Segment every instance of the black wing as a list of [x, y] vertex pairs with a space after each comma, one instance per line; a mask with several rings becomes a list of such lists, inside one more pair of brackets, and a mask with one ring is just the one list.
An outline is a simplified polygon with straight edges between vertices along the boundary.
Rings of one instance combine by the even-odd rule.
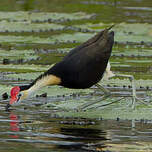
[[96, 40], [91, 42], [91, 43], [86, 42], [86, 43], [76, 48], [76, 50], [74, 49], [60, 62], [50, 69], [49, 73], [51, 73], [61, 78], [63, 86], [71, 88], [86, 88], [91, 86], [99, 81], [102, 77], [107, 65], [111, 53], [114, 40], [114, 32], [107, 33], [109, 32], [104, 33], [104, 31], [103, 30], [102, 35], [100, 32], [97, 37], [96, 35]]
[[30, 86], [34, 84], [38, 80], [47, 75], [51, 74], [61, 78], [61, 85], [70, 88], [86, 88], [90, 87], [98, 82], [102, 77], [107, 65], [111, 53], [114, 40], [114, 32], [107, 32], [110, 28], [103, 31], [102, 31], [86, 42], [84, 43], [72, 50], [66, 55], [62, 61], [56, 64], [51, 68], [43, 74], [39, 76], [36, 80], [32, 82]]
[[82, 49], [85, 49], [83, 48], [87, 47], [93, 44], [100, 39], [103, 35], [103, 33], [108, 31], [115, 25], [113, 25], [108, 28], [96, 34], [96, 35], [85, 42], [73, 49], [62, 59], [65, 60], [71, 56], [71, 55], [75, 55], [74, 54], [79, 52], [80, 51], [81, 53]]

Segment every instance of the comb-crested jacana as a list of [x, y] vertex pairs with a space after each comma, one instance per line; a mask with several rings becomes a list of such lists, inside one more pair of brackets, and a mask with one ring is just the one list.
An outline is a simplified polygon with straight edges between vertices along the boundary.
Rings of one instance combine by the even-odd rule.
[[[112, 27], [111, 25], [111, 27], [102, 31], [95, 35], [95, 36], [79, 46], [71, 50], [63, 59], [63, 60], [57, 63], [47, 71], [32, 82], [31, 84], [22, 86], [17, 86], [12, 88], [10, 94], [11, 94], [11, 98], [9, 104], [6, 106], [8, 107], [11, 105], [29, 97], [32, 93], [38, 89], [48, 85], [59, 85], [67, 88], [82, 89], [89, 88], [99, 82], [103, 76], [107, 66], [108, 61], [110, 57], [112, 51], [112, 47], [114, 42], [114, 33], [113, 31], [109, 32], [109, 31]], [[97, 85], [99, 87], [109, 96], [109, 92], [101, 86]], [[88, 103], [87, 105], [81, 107], [87, 107], [94, 103]]]

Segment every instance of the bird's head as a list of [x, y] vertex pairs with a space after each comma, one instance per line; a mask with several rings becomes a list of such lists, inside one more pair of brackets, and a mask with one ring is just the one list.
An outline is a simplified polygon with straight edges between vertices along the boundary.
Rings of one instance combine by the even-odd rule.
[[16, 86], [12, 88], [10, 92], [10, 96], [11, 96], [9, 104], [11, 105], [19, 102], [27, 97], [27, 95], [26, 91], [21, 91], [20, 87], [18, 86]]
[[20, 91], [20, 87], [18, 86], [16, 86], [12, 88], [10, 92], [10, 96], [11, 96], [9, 104], [11, 105], [18, 102], [19, 101], [21, 96]]

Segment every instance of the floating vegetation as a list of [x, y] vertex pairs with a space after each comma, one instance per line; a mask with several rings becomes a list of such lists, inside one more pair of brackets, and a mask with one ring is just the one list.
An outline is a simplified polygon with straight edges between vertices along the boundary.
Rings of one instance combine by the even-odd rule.
[[112, 56], [123, 57], [129, 57], [136, 58], [134, 57], [147, 58], [151, 58], [152, 56], [152, 50], [149, 48], [138, 48], [128, 47], [130, 46], [126, 47], [122, 47], [118, 46], [120, 47], [116, 47], [113, 49]]
[[[6, 35], [0, 36], [0, 42], [3, 43], [9, 42], [10, 43], [38, 43], [43, 44], [41, 43], [48, 44], [57, 44], [65, 42], [68, 43], [72, 43], [81, 42], [81, 43], [85, 41], [89, 38], [96, 34], [94, 33], [102, 30], [101, 29], [110, 26], [106, 24], [102, 24], [102, 27], [97, 27], [97, 25], [96, 24], [96, 28], [93, 33], [88, 30], [87, 32], [87, 29], [84, 33], [82, 26], [79, 30], [83, 32], [66, 33], [63, 32], [63, 34], [54, 35], [50, 37], [46, 38], [42, 38], [35, 36], [20, 36]], [[121, 42], [130, 42], [123, 45], [127, 45], [131, 42], [132, 43], [140, 42], [143, 45], [149, 43], [150, 43], [151, 35], [148, 33], [151, 31], [152, 27], [150, 24], [133, 24], [121, 23], [123, 24], [116, 25], [113, 29], [115, 32], [115, 41], [120, 43]], [[29, 32], [33, 31], [34, 32], [47, 31], [48, 29], [48, 31], [52, 29], [56, 30], [64, 30], [64, 26], [63, 25], [47, 24], [49, 23], [43, 24], [29, 24], [29, 25], [25, 23], [15, 23], [13, 26], [16, 28], [12, 28], [11, 23], [9, 26], [9, 23], [5, 21], [1, 26], [1, 31], [14, 32], [24, 31]], [[143, 26], [145, 27], [143, 31], [141, 33], [140, 31]], [[133, 33], [131, 27], [133, 26], [135, 30]], [[7, 24], [7, 26], [6, 27], [3, 25]], [[87, 28], [88, 25], [87, 24], [85, 28]], [[126, 30], [127, 28], [127, 32]]]
[[116, 40], [122, 42], [126, 41], [131, 42], [151, 42], [150, 39], [151, 41], [151, 36], [150, 34], [152, 29], [152, 25], [150, 24], [145, 23], [145, 24], [138, 23], [130, 24], [124, 23], [120, 23], [122, 24], [119, 24], [114, 28], [116, 33]]
[[[151, 39], [151, 35], [149, 35], [149, 33], [152, 29], [152, 26], [149, 24], [133, 24], [121, 23], [123, 24], [116, 25], [113, 29], [115, 32], [115, 40], [118, 42], [142, 42], [143, 44], [147, 42], [151, 42], [150, 39]], [[84, 33], [76, 32], [78, 33], [70, 34], [63, 34], [55, 36], [53, 38], [59, 41], [65, 42], [67, 40], [79, 42], [83, 42], [87, 40], [87, 39], [91, 37], [96, 33]], [[106, 27], [107, 27], [110, 25], [102, 24], [102, 27], [99, 23], [100, 26], [95, 28], [94, 27], [94, 31], [98, 32], [105, 28]], [[87, 26], [91, 26], [86, 24], [86, 27], [84, 24], [81, 28], [89, 29], [87, 27]], [[142, 31], [143, 25], [145, 30]], [[91, 29], [90, 27], [89, 31]], [[134, 32], [131, 31], [134, 30]], [[126, 30], [127, 28], [127, 32]]]
[[33, 36], [17, 36], [9, 35], [5, 36], [7, 35], [0, 36], [0, 42], [3, 43], [29, 43], [33, 44], [31, 43], [47, 44], [55, 44], [64, 43], [62, 42], [70, 43], [83, 42], [92, 36], [93, 36], [93, 34], [85, 33], [75, 33], [73, 34], [67, 34], [55, 35], [51, 37], [46, 38], [42, 38]]
[[[29, 69], [25, 69], [25, 70], [27, 72], [24, 73], [19, 73], [15, 72], [17, 73], [7, 75], [7, 78], [12, 78], [14, 81], [14, 79], [19, 81], [20, 79], [20, 81], [23, 80], [33, 80], [41, 74], [43, 73], [41, 72], [36, 72], [32, 71], [32, 73], [30, 72], [28, 72], [26, 70], [30, 70]], [[34, 68], [33, 69], [34, 71]]]
[[[123, 100], [121, 100], [118, 102], [107, 106], [103, 106], [102, 108], [102, 105], [113, 102], [118, 100], [118, 98], [114, 97], [113, 97], [94, 105], [97, 108], [90, 110], [82, 111], [76, 112], [72, 111], [66, 112], [67, 111], [62, 112], [58, 112], [56, 113], [60, 116], [69, 117], [67, 116], [75, 117], [92, 118], [112, 119], [116, 119], [115, 120], [119, 118], [120, 119], [127, 120], [138, 119], [136, 120], [143, 119], [147, 119], [151, 120], [152, 115], [151, 112], [152, 106], [149, 102], [147, 105], [142, 104], [138, 102], [136, 104], [136, 108], [134, 111], [131, 107], [132, 99], [127, 97]], [[68, 109], [78, 106], [81, 106], [84, 102], [80, 104], [77, 104], [76, 100], [75, 102], [75, 106], [72, 104], [74, 104], [73, 101], [70, 101]], [[61, 105], [61, 107], [66, 107], [66, 102], [64, 106], [64, 104], [60, 103]], [[93, 100], [97, 100], [96, 98]], [[89, 99], [88, 100], [89, 102]], [[58, 106], [59, 108], [59, 105]]]
[[39, 54], [66, 54], [71, 50], [74, 48], [65, 48], [51, 49], [40, 49], [36, 48], [34, 51]]
[[95, 34], [90, 33], [86, 33], [76, 32], [77, 33], [69, 34], [65, 34], [57, 35], [53, 36], [54, 41], [65, 42], [69, 42], [67, 43], [74, 42], [81, 42], [81, 43], [92, 37], [92, 36], [96, 34], [94, 33]]
[[0, 49], [0, 62], [3, 62], [5, 64], [9, 64], [13, 62], [15, 61], [13, 60], [19, 61], [16, 63], [21, 63], [26, 62], [32, 60], [36, 60], [38, 57], [38, 55], [36, 55], [34, 50], [16, 50], [12, 49], [10, 50], [6, 50]]
[[93, 14], [87, 14], [83, 12], [71, 13], [57, 13], [49, 12], [51, 13], [47, 12], [29, 12], [19, 11], [17, 12], [0, 12], [0, 20], [6, 20], [10, 22], [38, 22], [36, 23], [43, 22], [63, 22], [72, 20], [76, 20], [89, 19], [93, 16], [95, 15]]
[[[144, 23], [135, 23], [131, 24], [127, 23], [120, 23], [115, 25], [112, 30], [116, 31], [115, 32], [115, 40], [119, 42], [144, 42], [151, 42], [152, 34], [152, 25], [150, 24]], [[95, 33], [95, 31], [98, 32], [102, 29], [106, 28], [110, 26], [110, 24], [98, 23], [99, 24], [85, 23], [87, 24], [79, 25], [75, 25], [75, 27], [83, 29], [93, 30]], [[144, 26], [144, 30], [143, 28]]]
[[57, 30], [61, 30], [65, 27], [62, 25], [50, 23], [36, 24], [30, 23], [32, 24], [25, 22], [15, 22], [1, 21], [0, 24], [0, 32], [21, 32], [19, 33], [26, 32], [38, 32], [47, 31], [45, 32], [50, 31]]
[[[5, 99], [2, 97], [6, 97], [6, 92], [10, 92], [10, 86], [6, 85], [4, 85], [0, 84], [0, 100], [1, 98]], [[4, 94], [5, 92], [5, 96]]]
[[48, 65], [45, 66], [41, 65], [34, 65], [30, 64], [32, 65], [27, 64], [21, 65], [9, 64], [7, 65], [3, 66], [5, 65], [0, 65], [0, 71], [2, 72], [6, 72], [10, 71], [22, 73], [23, 72], [25, 73], [30, 72], [28, 73], [33, 72], [41, 72], [47, 70], [50, 66], [51, 65], [46, 66]]
[[18, 36], [6, 35], [8, 36], [3, 35], [5, 36], [0, 36], [0, 42], [3, 43], [11, 43], [9, 44], [13, 43], [11, 44], [16, 43], [44, 43], [53, 44], [56, 42], [51, 40], [53, 39], [49, 38], [43, 38], [31, 36]]
[[[28, 84], [45, 71], [49, 69], [53, 64], [61, 60], [66, 53], [74, 47], [87, 40], [98, 32], [108, 27], [113, 24], [113, 22], [107, 23], [103, 23], [102, 20], [92, 21], [90, 20], [95, 18], [95, 14], [89, 14], [81, 12], [73, 13], [31, 12], [19, 11], [21, 12], [0, 12], [0, 64], [0, 70], [2, 74], [0, 77], [0, 84], [1, 92], [5, 93], [10, 91], [10, 87], [9, 84], [20, 85], [25, 83]], [[152, 89], [151, 75], [151, 62], [150, 58], [152, 57], [151, 52], [152, 44], [151, 40], [152, 34], [152, 24], [136, 23], [119, 23], [112, 29], [115, 33], [115, 43], [110, 61], [112, 66], [112, 70], [117, 73], [130, 74], [136, 78], [135, 82], [138, 92], [144, 91], [144, 96], [146, 96], [146, 92]], [[96, 88], [92, 89], [78, 90], [69, 89], [57, 86], [46, 87], [36, 93], [38, 97], [33, 100], [38, 100], [46, 95], [45, 100], [48, 102], [55, 101], [53, 108], [60, 109], [73, 109], [90, 100], [97, 100], [103, 94]], [[131, 102], [131, 100], [127, 98], [123, 100], [123, 105], [121, 102], [104, 108], [98, 108], [97, 113], [93, 110], [89, 110], [85, 112], [75, 113], [76, 112], [64, 113], [60, 112], [59, 115], [63, 116], [65, 114], [72, 116], [76, 115], [79, 117], [99, 117], [116, 119], [118, 117], [124, 119], [132, 117], [125, 111], [121, 111], [124, 107], [124, 102], [127, 107]], [[107, 81], [101, 81], [100, 83], [111, 91], [117, 94], [116, 96], [130, 95], [131, 89], [131, 82], [127, 79], [113, 78]], [[110, 98], [102, 103], [104, 104], [114, 101]], [[112, 107], [114, 113], [113, 118], [109, 113]], [[138, 119], [137, 115], [138, 111], [134, 117]], [[7, 81], [8, 86], [5, 86], [6, 82], [2, 81]], [[122, 113], [126, 114], [125, 118]], [[130, 107], [126, 110], [130, 111]], [[140, 109], [140, 104], [137, 105]], [[116, 100], [118, 96], [113, 99]]]
[[[122, 23], [118, 24], [115, 28], [116, 32], [117, 31], [119, 30], [119, 34], [122, 34], [123, 33], [127, 35], [140, 35], [147, 36], [151, 36], [151, 34], [150, 34], [152, 29], [152, 25], [147, 23], [137, 23], [131, 24], [125, 23]], [[141, 40], [144, 41], [144, 39]]]
[[[130, 83], [129, 79], [123, 79], [115, 78], [117, 79], [113, 79], [101, 81], [102, 86], [103, 85], [105, 85], [110, 86], [108, 85], [115, 86], [126, 86], [126, 87], [130, 86], [131, 88], [131, 81]], [[140, 80], [135, 80], [136, 87], [139, 88], [142, 86], [143, 87], [148, 87], [146, 86], [152, 87], [152, 80], [148, 80], [138, 79]]]

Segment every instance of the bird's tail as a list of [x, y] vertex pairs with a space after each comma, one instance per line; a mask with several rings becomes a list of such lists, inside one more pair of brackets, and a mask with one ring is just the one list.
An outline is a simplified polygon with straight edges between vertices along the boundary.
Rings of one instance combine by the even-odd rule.
[[104, 30], [107, 30], [108, 31], [113, 28], [116, 24], [114, 24], [109, 27]]
[[103, 38], [107, 38], [108, 34], [108, 31], [113, 28], [116, 24], [114, 24], [104, 30], [103, 33]]
[[103, 32], [102, 36], [100, 37], [98, 41], [100, 46], [103, 47], [104, 47], [109, 39], [112, 39], [110, 38], [114, 36], [114, 32], [110, 32], [109, 34], [109, 30], [113, 28], [115, 25], [114, 23], [113, 25], [112, 25], [109, 27], [104, 29]]

